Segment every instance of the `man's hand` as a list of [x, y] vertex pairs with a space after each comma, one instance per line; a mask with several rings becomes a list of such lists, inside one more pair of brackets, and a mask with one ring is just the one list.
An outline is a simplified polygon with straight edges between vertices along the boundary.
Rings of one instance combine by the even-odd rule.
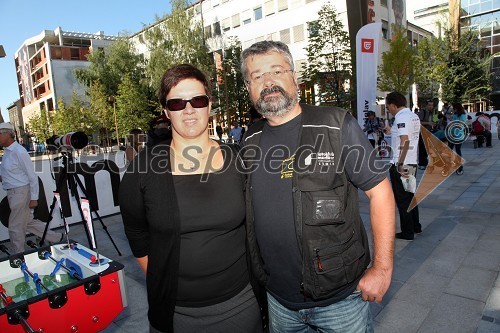
[[366, 301], [381, 303], [384, 296], [390, 286], [392, 271], [378, 269], [374, 267], [369, 267], [366, 271], [364, 275], [359, 282], [356, 290], [362, 290], [362, 299]]
[[36, 208], [38, 204], [37, 200], [30, 200], [29, 204], [29, 208], [32, 209]]

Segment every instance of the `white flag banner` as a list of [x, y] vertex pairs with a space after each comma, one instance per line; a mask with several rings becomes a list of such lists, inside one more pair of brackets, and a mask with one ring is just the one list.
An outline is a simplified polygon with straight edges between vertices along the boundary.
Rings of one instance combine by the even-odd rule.
[[63, 213], [62, 212], [62, 207], [60, 198], [60, 194], [58, 192], [54, 192], [54, 196], [56, 199], [57, 205], [61, 214], [64, 224], [66, 232], [67, 233], [69, 233], [69, 225], [64, 217]]
[[358, 32], [356, 38], [356, 53], [357, 87], [357, 105], [358, 123], [362, 128], [366, 120], [368, 111], [376, 111], [376, 97], [377, 71], [379, 52], [378, 53], [381, 34], [382, 22], [375, 22], [363, 26]]
[[96, 243], [92, 221], [92, 219], [89, 202], [87, 198], [81, 198], [81, 207], [85, 220], [85, 224], [90, 235], [92, 249], [96, 249]]

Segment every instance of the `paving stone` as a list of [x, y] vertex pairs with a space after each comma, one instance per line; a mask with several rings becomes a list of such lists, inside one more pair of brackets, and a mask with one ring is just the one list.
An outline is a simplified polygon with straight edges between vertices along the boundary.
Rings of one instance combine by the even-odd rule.
[[464, 260], [463, 264], [468, 266], [481, 268], [493, 271], [499, 271], [500, 267], [500, 255], [494, 252], [475, 249], [472, 249]]
[[494, 318], [496, 322], [500, 323], [500, 287], [494, 287], [491, 291], [486, 303], [486, 305], [483, 312], [483, 316], [487, 316], [491, 318]]
[[485, 321], [486, 320], [481, 320], [477, 329], [476, 333], [496, 333], [500, 332], [500, 323]]
[[421, 305], [431, 307], [436, 303], [439, 298], [437, 295], [440, 295], [447, 287], [451, 280], [451, 278], [437, 275], [433, 275], [423, 271], [419, 271], [411, 277], [399, 290], [394, 296], [394, 298], [405, 300], [411, 300], [411, 301]]
[[481, 318], [481, 313], [484, 306], [484, 302], [464, 298], [459, 296], [444, 294], [442, 295], [437, 303], [432, 309], [417, 332], [422, 333], [436, 332], [471, 333], [475, 332]]
[[401, 331], [400, 330], [390, 326], [385, 323], [382, 323], [374, 322], [374, 332], [377, 333], [401, 333]]
[[396, 254], [395, 259], [394, 268], [392, 278], [395, 281], [406, 282], [418, 269], [422, 265], [421, 261], [409, 258], [402, 258], [397, 255]]
[[485, 302], [487, 300], [490, 290], [494, 284], [497, 274], [496, 272], [469, 266], [462, 266], [455, 274], [446, 290], [446, 293]]
[[378, 315], [374, 320], [394, 328], [400, 332], [416, 332], [429, 313], [431, 309], [430, 307], [423, 306], [409, 300], [393, 299]]

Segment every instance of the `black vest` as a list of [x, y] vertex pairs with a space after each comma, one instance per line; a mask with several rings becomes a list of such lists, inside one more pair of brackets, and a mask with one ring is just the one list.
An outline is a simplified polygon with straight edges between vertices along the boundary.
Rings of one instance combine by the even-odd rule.
[[[302, 122], [298, 140], [299, 144], [293, 163], [293, 198], [296, 233], [302, 256], [303, 293], [314, 300], [328, 299], [345, 289], [350, 284], [357, 283], [370, 262], [370, 253], [366, 233], [359, 212], [357, 188], [347, 178], [340, 157], [342, 151], [341, 128], [347, 111], [336, 107], [317, 107], [302, 104]], [[251, 192], [249, 188], [251, 171], [247, 183], [246, 197], [247, 201], [247, 235], [253, 272], [264, 285], [268, 277], [263, 268], [255, 235]], [[251, 169], [251, 159], [256, 157], [254, 147], [258, 146], [264, 124], [262, 120], [253, 126], [244, 139], [244, 147], [241, 153], [249, 169]]]

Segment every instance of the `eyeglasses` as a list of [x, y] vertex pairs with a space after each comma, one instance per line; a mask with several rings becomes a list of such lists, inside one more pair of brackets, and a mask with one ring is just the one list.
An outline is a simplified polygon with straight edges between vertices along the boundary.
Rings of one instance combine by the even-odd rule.
[[279, 78], [284, 74], [288, 72], [293, 72], [293, 70], [289, 69], [285, 69], [280, 66], [278, 67], [277, 67], [273, 70], [268, 72], [260, 73], [252, 73], [250, 77], [250, 80], [247, 80], [247, 84], [253, 83], [258, 84], [264, 82], [265, 76], [268, 75], [274, 79]]
[[203, 108], [208, 106], [209, 104], [209, 97], [205, 95], [199, 95], [201, 96], [197, 96], [190, 98], [192, 99], [187, 99], [175, 98], [167, 100], [166, 103], [167, 109], [171, 111], [180, 111], [185, 109], [186, 108], [186, 104], [189, 102], [192, 107], [195, 108]]

